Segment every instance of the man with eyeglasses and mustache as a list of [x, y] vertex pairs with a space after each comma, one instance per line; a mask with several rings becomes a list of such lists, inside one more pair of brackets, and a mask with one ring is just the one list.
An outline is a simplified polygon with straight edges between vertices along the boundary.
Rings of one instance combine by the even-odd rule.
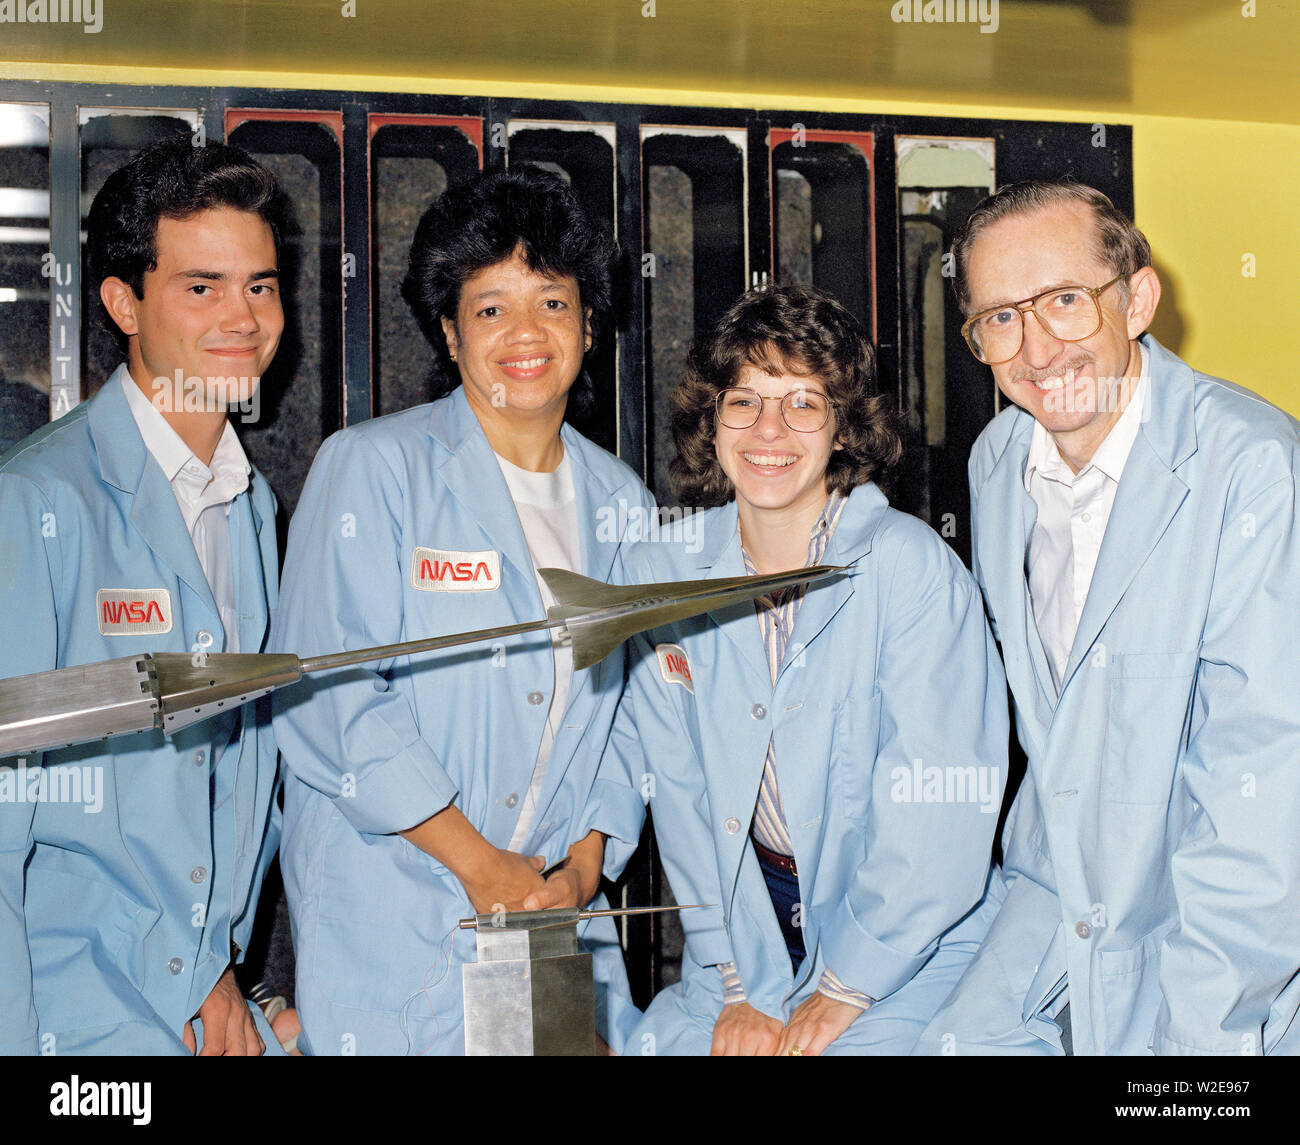
[[964, 337], [1012, 403], [977, 439], [970, 461], [974, 569], [1002, 650], [1028, 767], [1004, 831], [1004, 867], [989, 891], [1002, 905], [978, 954], [919, 1042], [918, 1052], [1062, 1054], [1292, 1054], [1300, 1052], [1300, 837], [1294, 814], [1300, 802], [1300, 640], [1300, 543], [1294, 494], [1300, 447], [1297, 422], [1246, 389], [1197, 372], [1146, 334], [1161, 295], [1147, 240], [1100, 192], [1076, 182], [1010, 184], [976, 207], [955, 247]]

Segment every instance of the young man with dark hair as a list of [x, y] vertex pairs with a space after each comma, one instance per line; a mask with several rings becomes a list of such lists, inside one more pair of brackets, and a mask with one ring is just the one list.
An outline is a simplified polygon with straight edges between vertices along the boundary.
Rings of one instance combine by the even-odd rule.
[[[140, 653], [261, 651], [277, 589], [276, 503], [265, 479], [247, 462], [226, 410], [251, 403], [284, 329], [277, 274], [276, 181], [244, 152], [218, 144], [196, 149], [185, 136], [152, 146], [110, 177], [91, 206], [88, 227], [91, 272], [126, 359], [93, 398], [17, 445], [0, 462], [0, 595], [0, 676], [17, 676]], [[0, 784], [0, 1053], [257, 1054], [276, 1043], [260, 1014], [243, 1001], [230, 968], [249, 940], [260, 884], [279, 838], [276, 761], [268, 710], [250, 705], [165, 738], [159, 731], [10, 760], [9, 785]], [[41, 781], [70, 768], [79, 772], [81, 801], [62, 799], [77, 787]]]
[[1013, 404], [982, 432], [970, 459], [974, 565], [1003, 653], [1028, 768], [1005, 828], [1003, 870], [989, 895], [1001, 908], [975, 960], [921, 1040], [922, 1051], [1057, 1054], [1292, 1054], [1300, 1052], [1300, 838], [1294, 818], [1300, 799], [1300, 649], [1294, 631], [1300, 608], [1300, 542], [1295, 499], [1300, 440], [1296, 421], [1247, 390], [1194, 370], [1146, 334], [1161, 294], [1148, 242], [1102, 193], [1076, 182], [1012, 184], [977, 207], [955, 247], [967, 343]]

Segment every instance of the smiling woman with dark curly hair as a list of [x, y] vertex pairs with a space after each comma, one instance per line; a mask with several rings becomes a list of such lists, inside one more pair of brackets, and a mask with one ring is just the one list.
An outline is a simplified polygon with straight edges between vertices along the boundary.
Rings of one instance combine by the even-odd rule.
[[901, 458], [902, 447], [890, 398], [877, 393], [875, 352], [854, 316], [830, 295], [814, 289], [792, 286], [751, 294], [727, 312], [709, 340], [697, 342], [688, 356], [686, 377], [671, 396], [671, 427], [679, 454], [669, 468], [674, 491], [684, 503], [707, 508], [726, 503], [736, 492], [718, 460], [714, 440], [717, 395], [737, 384], [737, 378], [748, 367], [774, 378], [787, 374], [816, 379], [834, 409], [837, 449], [830, 457], [825, 474], [827, 490], [845, 495], [863, 483], [887, 484], [887, 476]]
[[648, 540], [627, 555], [631, 579], [646, 582], [765, 573], [824, 563], [844, 567], [843, 575], [747, 605], [663, 627], [636, 639], [628, 691], [610, 743], [649, 801], [664, 864], [678, 902], [721, 905], [682, 913], [686, 940], [681, 984], [660, 992], [630, 1041], [659, 1053], [784, 1054], [907, 1053], [968, 963], [987, 925], [987, 911], [974, 909], [983, 894], [1006, 771], [1007, 723], [1004, 677], [972, 578], [945, 543], [924, 523], [890, 508], [878, 485], [901, 456], [889, 400], [875, 393], [874, 353], [858, 321], [830, 295], [793, 285], [745, 295], [693, 349], [687, 377], [673, 397], [673, 426], [681, 453], [671, 469], [678, 495], [706, 508], [688, 545]]
[[[425, 653], [336, 674], [330, 687], [313, 685], [283, 695], [274, 726], [287, 768], [282, 866], [297, 951], [297, 991], [304, 1047], [310, 1052], [463, 1054], [467, 1049], [461, 969], [476, 958], [474, 936], [457, 922], [468, 913], [604, 905], [597, 889], [602, 872], [613, 876], [636, 844], [641, 803], [636, 788], [600, 783], [596, 771], [623, 684], [622, 652], [577, 670], [570, 647], [548, 636], [518, 634], [479, 652]], [[649, 493], [631, 470], [563, 421], [585, 377], [596, 321], [609, 306], [613, 241], [587, 218], [569, 187], [555, 175], [522, 165], [449, 190], [424, 214], [415, 237], [404, 291], [435, 351], [436, 401], [343, 429], [321, 447], [293, 519], [273, 646], [317, 651], [524, 622], [555, 602], [538, 568], [561, 568], [604, 580], [620, 579], [620, 538], [604, 532], [607, 518], [637, 521], [653, 511]], [[593, 958], [597, 1029], [616, 1051], [636, 1016], [612, 919], [586, 920], [579, 933]], [[606, 866], [608, 835], [620, 839]]]

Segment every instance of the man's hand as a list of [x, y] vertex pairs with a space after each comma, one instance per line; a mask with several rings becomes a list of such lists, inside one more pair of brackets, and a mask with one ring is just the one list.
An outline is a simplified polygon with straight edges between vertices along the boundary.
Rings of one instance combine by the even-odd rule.
[[491, 913], [500, 907], [510, 910], [523, 909], [525, 898], [545, 888], [547, 884], [539, 877], [546, 860], [541, 856], [528, 856], [498, 848], [492, 848], [486, 862], [474, 866], [457, 875], [476, 912], [482, 914]]
[[796, 1008], [789, 1023], [781, 1033], [777, 1056], [789, 1056], [796, 1047], [801, 1052], [792, 1056], [818, 1056], [857, 1019], [863, 1010], [847, 1003], [836, 1001], [821, 993], [814, 993]]
[[744, 1002], [724, 1005], [714, 1028], [710, 1056], [771, 1056], [777, 1052], [782, 1032], [782, 1023]]
[[[197, 1016], [203, 1022], [204, 1044], [197, 1056], [261, 1056], [266, 1046], [257, 1031], [251, 1012], [236, 983], [232, 969], [227, 969], [201, 1006]], [[196, 1049], [196, 1039], [191, 1022], [187, 1022], [183, 1032], [184, 1043], [192, 1054]]]
[[533, 910], [564, 907], [581, 909], [596, 896], [603, 862], [605, 835], [593, 830], [582, 840], [572, 845], [565, 858], [547, 878], [541, 889], [529, 894], [522, 904], [525, 910]]

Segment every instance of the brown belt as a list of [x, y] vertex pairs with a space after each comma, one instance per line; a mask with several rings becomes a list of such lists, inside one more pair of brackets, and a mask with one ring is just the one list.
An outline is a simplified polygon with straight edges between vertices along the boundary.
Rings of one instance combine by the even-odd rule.
[[797, 868], [793, 856], [783, 855], [764, 846], [751, 835], [751, 842], [757, 855], [761, 862], [790, 874], [797, 876]]

